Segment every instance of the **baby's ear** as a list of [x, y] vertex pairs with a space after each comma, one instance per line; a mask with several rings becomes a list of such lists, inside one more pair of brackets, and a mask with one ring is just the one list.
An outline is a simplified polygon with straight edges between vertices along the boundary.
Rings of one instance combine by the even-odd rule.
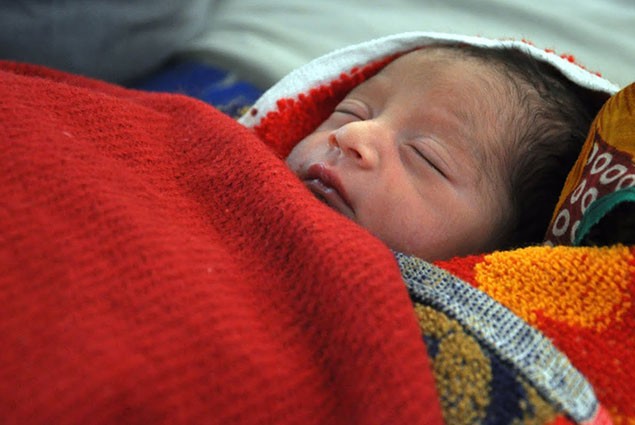
[[566, 181], [545, 238], [548, 243], [569, 245], [626, 243], [631, 244], [635, 242], [635, 163], [633, 159], [635, 152], [635, 82], [612, 96], [603, 106], [593, 122], [580, 154]]

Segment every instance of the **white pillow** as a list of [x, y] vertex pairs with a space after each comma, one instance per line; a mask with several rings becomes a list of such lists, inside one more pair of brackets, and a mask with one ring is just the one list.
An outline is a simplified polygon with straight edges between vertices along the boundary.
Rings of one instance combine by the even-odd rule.
[[335, 49], [381, 36], [408, 31], [437, 31], [498, 38], [526, 38], [542, 48], [554, 48], [557, 52], [574, 54], [578, 62], [592, 70], [599, 71], [608, 79], [621, 86], [635, 80], [635, 6], [631, 1], [559, 0], [485, 0], [481, 1], [465, 0], [446, 1], [434, 0], [396, 0], [390, 1], [368, 0], [329, 0], [311, 1], [289, 0], [234, 0], [221, 3], [211, 19], [205, 33], [195, 39], [181, 53], [203, 59], [215, 65], [236, 71], [243, 77], [265, 89], [292, 70], [312, 59]]

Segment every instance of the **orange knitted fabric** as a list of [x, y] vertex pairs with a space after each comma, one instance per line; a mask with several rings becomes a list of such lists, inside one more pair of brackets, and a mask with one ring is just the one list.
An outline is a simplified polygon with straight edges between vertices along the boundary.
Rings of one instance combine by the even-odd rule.
[[631, 424], [635, 419], [635, 404], [632, 399], [635, 392], [635, 304], [635, 256], [633, 247], [616, 246], [608, 248], [536, 247], [487, 255], [475, 267], [475, 285], [549, 337], [559, 349], [566, 353], [574, 366], [584, 374], [593, 386], [598, 398], [611, 414], [614, 425]]
[[184, 97], [141, 93], [40, 68], [3, 63], [0, 72], [0, 356], [0, 423], [162, 423], [319, 424], [350, 423], [439, 424], [441, 416], [425, 350], [408, 295], [391, 252], [374, 237], [315, 200], [277, 157], [249, 131], [207, 105]]

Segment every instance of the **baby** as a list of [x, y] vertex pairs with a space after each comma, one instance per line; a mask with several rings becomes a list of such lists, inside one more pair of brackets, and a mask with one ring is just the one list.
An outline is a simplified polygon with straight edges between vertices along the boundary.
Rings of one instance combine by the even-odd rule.
[[583, 143], [593, 115], [571, 84], [554, 69], [515, 49], [495, 49], [464, 45], [447, 45], [422, 48], [399, 57], [374, 76], [351, 91], [319, 127], [296, 145], [287, 159], [287, 163], [317, 197], [336, 210], [366, 228], [393, 249], [431, 261], [541, 242], [563, 183]]

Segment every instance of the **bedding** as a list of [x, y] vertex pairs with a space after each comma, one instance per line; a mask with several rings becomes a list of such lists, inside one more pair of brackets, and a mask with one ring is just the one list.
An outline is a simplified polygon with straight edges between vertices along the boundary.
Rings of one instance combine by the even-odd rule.
[[[538, 246], [459, 258], [430, 264], [394, 251], [314, 198], [279, 159], [335, 105], [338, 99], [401, 52], [423, 44], [458, 38], [419, 32], [381, 39], [316, 60], [273, 87], [237, 122], [209, 105], [185, 96], [131, 90], [39, 67], [7, 62], [0, 64], [0, 241], [0, 418], [7, 423], [345, 423], [626, 424], [634, 422], [633, 383], [635, 252], [632, 246]], [[567, 76], [595, 94], [599, 113], [579, 161], [584, 165], [598, 133], [606, 144], [631, 156], [635, 85], [622, 90], [556, 54], [522, 43], [522, 47], [559, 67]], [[561, 208], [581, 183], [575, 167], [561, 195]], [[462, 41], [489, 44], [498, 41], [459, 37]], [[609, 212], [598, 223], [615, 218]]]
[[362, 0], [305, 2], [294, 0], [271, 0], [265, 3], [258, 0], [232, 0], [219, 3], [206, 28], [180, 49], [178, 56], [201, 61], [236, 72], [240, 77], [264, 89], [269, 88], [288, 73], [315, 58], [335, 50], [371, 39], [409, 31], [429, 31], [466, 34], [494, 38], [528, 39], [543, 47], [556, 49], [560, 52], [573, 54], [590, 69], [602, 72], [606, 78], [622, 86], [631, 82], [635, 66], [635, 34], [632, 29], [635, 18], [635, 8], [632, 3], [616, 0], [599, 2], [592, 0], [533, 0], [481, 1], [461, 0], [445, 1], [431, 0], [395, 0], [388, 2]]
[[630, 303], [633, 293], [633, 250], [627, 247], [575, 249], [568, 247], [532, 247], [430, 265], [417, 258], [398, 255], [398, 260], [411, 294], [431, 360], [445, 420], [449, 423], [485, 423], [498, 424], [517, 423], [570, 424], [574, 423], [627, 424], [633, 417], [632, 349], [634, 344], [633, 313]]
[[238, 118], [262, 95], [262, 91], [253, 85], [239, 79], [235, 73], [226, 71], [220, 68], [194, 61], [175, 61], [167, 64], [160, 70], [148, 76], [137, 79], [127, 84], [127, 86], [136, 89], [156, 92], [175, 93], [190, 96], [212, 105], [217, 109], [233, 117]]
[[[547, 242], [551, 244], [579, 245], [584, 244], [609, 244], [618, 241], [635, 243], [632, 218], [635, 214], [635, 166], [633, 162], [635, 131], [633, 110], [635, 103], [635, 88], [632, 84], [611, 98], [596, 117], [583, 148], [566, 181], [546, 235]], [[617, 219], [619, 226], [612, 226]]]
[[3, 62], [0, 73], [0, 341], [0, 420], [6, 424], [47, 423], [202, 423], [236, 424], [413, 423], [441, 424], [441, 417], [429, 364], [405, 287], [391, 252], [370, 235], [318, 202], [265, 144], [231, 118], [201, 102], [187, 97], [134, 91], [41, 68]]
[[52, 2], [47, 0], [15, 0], [0, 2], [0, 58], [32, 62], [111, 81], [126, 83], [156, 71], [170, 59], [188, 59], [236, 73], [240, 79], [256, 84], [260, 89], [268, 88], [289, 72], [314, 58], [336, 49], [373, 38], [401, 32], [424, 30], [486, 36], [491, 38], [512, 37], [518, 39], [527, 38], [544, 47], [556, 48], [562, 52], [575, 53], [580, 61], [595, 70], [602, 70], [607, 78], [623, 86], [631, 82], [635, 64], [635, 40], [632, 25], [635, 20], [635, 9], [629, 1], [562, 0], [558, 2], [543, 0], [474, 1], [394, 0], [389, 3], [364, 0], [301, 2], [294, 0], [184, 0], [177, 2], [169, 0], [137, 0], [133, 3], [122, 0], [105, 0]]
[[65, 0], [61, 2], [45, 0], [16, 0], [0, 2], [0, 58], [43, 65], [70, 72], [121, 83], [133, 80], [154, 72], [175, 54], [190, 44], [191, 40], [207, 31], [210, 21], [220, 2], [216, 0], [137, 0], [133, 2], [122, 0]]

